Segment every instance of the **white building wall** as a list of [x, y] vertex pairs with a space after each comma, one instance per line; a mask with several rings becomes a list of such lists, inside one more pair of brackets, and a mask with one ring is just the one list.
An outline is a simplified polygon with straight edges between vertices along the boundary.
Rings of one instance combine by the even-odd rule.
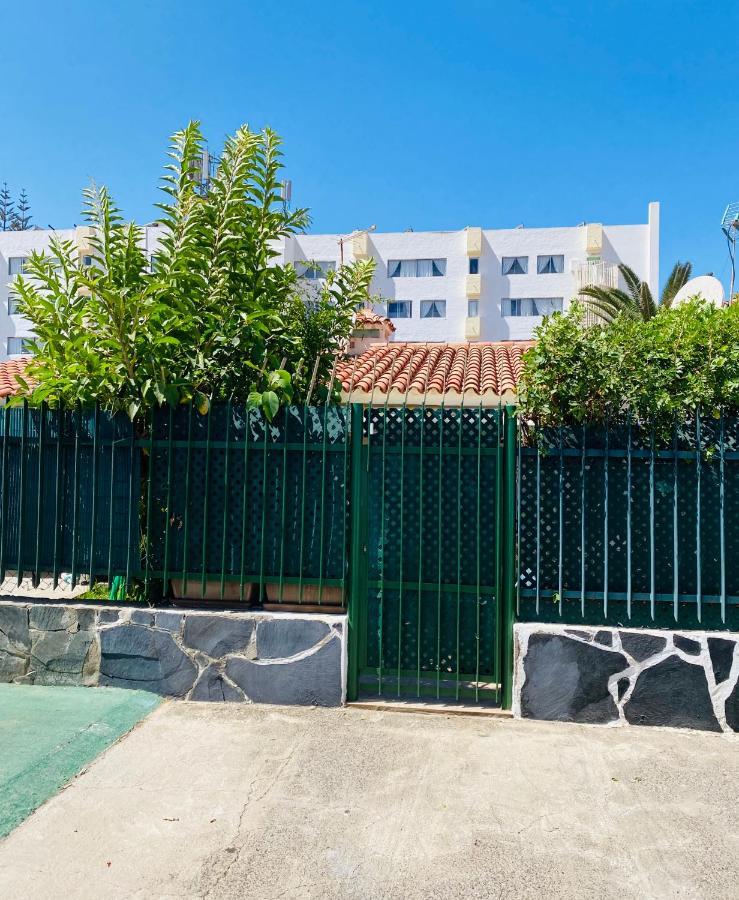
[[[466, 288], [468, 271], [467, 230], [436, 232], [371, 233], [368, 237], [369, 251], [377, 263], [371, 291], [381, 302], [375, 303], [376, 312], [386, 313], [386, 301], [405, 300], [412, 303], [412, 319], [395, 319], [395, 341], [464, 341], [468, 307]], [[479, 299], [480, 339], [489, 341], [530, 339], [542, 319], [537, 316], [503, 316], [503, 299], [562, 297], [566, 309], [577, 288], [571, 266], [587, 259], [585, 226], [549, 228], [483, 229], [479, 268], [481, 291]], [[612, 263], [626, 263], [648, 282], [656, 296], [659, 274], [659, 203], [649, 206], [649, 223], [633, 225], [603, 225], [602, 260]], [[29, 323], [19, 315], [8, 315], [8, 259], [14, 256], [28, 256], [32, 250], [44, 250], [53, 234], [65, 239], [75, 239], [75, 230], [51, 231], [0, 232], [0, 358], [7, 358], [7, 338], [30, 336]], [[331, 261], [339, 265], [341, 234], [306, 235], [290, 237], [280, 245], [276, 262]], [[446, 275], [439, 277], [388, 277], [388, 262], [395, 259], [446, 259]], [[562, 274], [537, 274], [538, 255], [564, 255], [564, 268]], [[503, 276], [501, 263], [504, 256], [528, 256], [528, 274]], [[420, 303], [425, 300], [446, 300], [446, 318], [420, 318]], [[141, 240], [148, 253], [155, 252], [160, 229], [147, 226]], [[352, 241], [344, 239], [344, 262], [353, 261]]]

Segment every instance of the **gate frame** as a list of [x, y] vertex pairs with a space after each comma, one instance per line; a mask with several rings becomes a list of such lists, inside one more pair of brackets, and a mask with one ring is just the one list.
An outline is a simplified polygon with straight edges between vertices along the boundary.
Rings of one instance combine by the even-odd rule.
[[[498, 587], [496, 600], [500, 635], [497, 666], [500, 673], [501, 707], [510, 710], [512, 703], [513, 671], [513, 627], [515, 616], [515, 554], [517, 450], [516, 408], [511, 404], [501, 407], [502, 423], [502, 465], [499, 472], [500, 482], [500, 514], [496, 535], [495, 555], [499, 562], [496, 580]], [[353, 403], [351, 413], [351, 487], [350, 491], [351, 515], [347, 611], [348, 641], [347, 701], [357, 701], [359, 692], [359, 667], [361, 641], [366, 640], [368, 603], [368, 555], [367, 536], [368, 482], [367, 449], [363, 441], [364, 404]]]

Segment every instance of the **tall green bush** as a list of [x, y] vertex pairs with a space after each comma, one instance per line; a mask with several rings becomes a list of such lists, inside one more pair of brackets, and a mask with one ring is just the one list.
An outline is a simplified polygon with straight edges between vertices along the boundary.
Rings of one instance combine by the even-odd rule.
[[553, 425], [620, 420], [628, 413], [632, 419], [668, 432], [676, 419], [683, 419], [698, 407], [704, 414], [739, 413], [739, 305], [717, 308], [696, 298], [678, 307], [660, 310], [646, 323], [621, 315], [608, 325], [583, 326], [583, 307], [574, 302], [567, 314], [557, 314], [545, 320], [536, 333], [536, 345], [524, 355], [524, 368], [520, 386], [521, 413], [538, 424]]
[[[163, 183], [164, 200], [158, 205], [164, 236], [153, 261], [146, 257], [139, 227], [124, 222], [106, 187], [85, 190], [85, 219], [92, 228], [92, 260], [83, 260], [74, 242], [54, 239], [48, 252], [31, 254], [25, 274], [14, 282], [21, 312], [31, 321], [35, 335], [28, 374], [36, 385], [28, 389], [32, 401], [99, 402], [108, 409], [125, 409], [133, 419], [145, 407], [194, 399], [204, 409], [210, 399], [246, 399], [272, 417], [282, 402], [306, 402], [310, 389], [326, 385], [339, 344], [350, 334], [352, 313], [367, 300], [373, 269], [372, 260], [344, 266], [307, 306], [293, 265], [277, 263], [279, 241], [306, 228], [309, 218], [306, 209], [289, 210], [281, 200], [281, 141], [270, 129], [257, 133], [244, 126], [227, 140], [215, 173], [205, 189], [197, 177], [205, 144], [197, 122], [173, 136]], [[314, 313], [321, 327], [311, 327]]]

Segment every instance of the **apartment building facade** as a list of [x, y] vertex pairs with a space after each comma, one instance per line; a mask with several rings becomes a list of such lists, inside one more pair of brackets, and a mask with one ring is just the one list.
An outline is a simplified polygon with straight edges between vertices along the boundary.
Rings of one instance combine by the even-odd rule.
[[[659, 203], [649, 203], [647, 223], [630, 225], [587, 223], [572, 227], [495, 229], [468, 227], [458, 231], [383, 233], [375, 231], [350, 234], [302, 234], [283, 240], [277, 261], [294, 263], [306, 281], [320, 281], [327, 270], [355, 259], [374, 258], [376, 266], [372, 289], [375, 311], [390, 318], [396, 328], [391, 340], [416, 342], [527, 340], [545, 315], [566, 308], [585, 284], [618, 285], [618, 263], [627, 263], [658, 295], [659, 275]], [[31, 335], [30, 324], [18, 312], [10, 283], [32, 251], [46, 249], [52, 236], [76, 242], [81, 257], [90, 252], [88, 228], [55, 231], [0, 232], [0, 359], [23, 354], [24, 343]], [[162, 230], [155, 226], [142, 227], [142, 243], [148, 255], [155, 254]]]

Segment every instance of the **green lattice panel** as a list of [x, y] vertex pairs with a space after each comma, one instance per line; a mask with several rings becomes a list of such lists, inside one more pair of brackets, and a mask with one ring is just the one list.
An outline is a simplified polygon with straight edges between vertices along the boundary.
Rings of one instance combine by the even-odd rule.
[[365, 424], [368, 446], [369, 547], [368, 642], [365, 665], [378, 671], [378, 679], [400, 673], [401, 693], [415, 693], [413, 672], [433, 680], [491, 678], [495, 676], [496, 471], [500, 441], [500, 417], [497, 410], [378, 408], [367, 411]]

